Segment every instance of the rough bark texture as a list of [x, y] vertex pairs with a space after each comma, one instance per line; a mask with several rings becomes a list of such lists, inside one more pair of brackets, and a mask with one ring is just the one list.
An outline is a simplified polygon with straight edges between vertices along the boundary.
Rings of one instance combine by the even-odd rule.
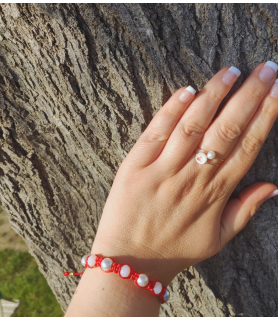
[[[233, 65], [240, 68], [242, 75], [233, 89], [232, 94], [257, 64], [268, 59], [278, 62], [278, 8], [275, 4], [56, 4], [0, 4], [0, 189], [3, 206], [7, 209], [12, 226], [25, 240], [62, 307], [65, 311], [79, 278], [64, 278], [61, 273], [66, 270], [81, 270], [80, 257], [90, 250], [108, 193], [119, 165], [159, 108], [177, 88], [190, 84], [199, 90], [222, 66]], [[174, 316], [231, 316], [235, 315], [256, 316], [278, 316], [278, 236], [277, 200], [273, 199], [265, 203], [245, 229], [218, 254], [210, 259], [179, 274], [170, 286], [172, 297], [169, 303], [161, 307], [161, 315]], [[276, 123], [253, 166], [234, 193], [256, 181], [268, 181], [278, 184], [276, 173], [278, 148], [277, 124]]]

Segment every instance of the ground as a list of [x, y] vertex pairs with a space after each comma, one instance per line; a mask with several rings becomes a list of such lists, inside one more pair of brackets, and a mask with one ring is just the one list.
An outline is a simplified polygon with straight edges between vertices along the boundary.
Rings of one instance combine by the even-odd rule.
[[28, 248], [23, 239], [11, 228], [6, 211], [4, 210], [0, 207], [0, 240], [1, 238], [0, 246], [0, 250], [7, 249], [11, 249], [19, 251], [28, 251]]
[[60, 317], [64, 315], [61, 308], [43, 275], [39, 271], [36, 261], [28, 252], [28, 248], [23, 240], [11, 227], [8, 218], [7, 213], [0, 207], [0, 286], [1, 294], [3, 295], [3, 299], [20, 300], [20, 306], [16, 312], [16, 316], [23, 317]]

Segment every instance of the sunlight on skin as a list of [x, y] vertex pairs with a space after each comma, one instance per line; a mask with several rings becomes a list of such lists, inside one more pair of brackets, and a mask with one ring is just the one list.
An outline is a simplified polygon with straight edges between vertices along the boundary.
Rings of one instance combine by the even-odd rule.
[[[236, 199], [228, 200], [238, 183], [247, 172], [256, 158], [278, 114], [278, 87], [276, 80], [277, 65], [270, 61], [257, 66], [239, 89], [231, 97], [217, 118], [211, 123], [220, 104], [240, 75], [240, 71], [234, 67], [225, 67], [216, 74], [196, 96], [194, 87], [180, 88], [159, 111], [133, 147], [119, 168], [104, 208], [103, 213], [92, 249], [92, 253], [107, 257], [111, 257], [118, 263], [129, 263], [133, 269], [148, 275], [152, 279], [158, 279], [165, 287], [182, 270], [214, 255], [244, 227], [268, 195], [275, 196], [277, 187], [273, 184], [266, 182], [255, 183], [242, 191]], [[159, 300], [148, 290], [139, 288], [130, 280], [124, 280], [114, 273], [105, 274], [100, 268], [86, 270], [65, 316], [157, 316], [159, 311]], [[198, 149], [202, 149], [203, 159], [216, 165], [199, 164], [195, 158]]]

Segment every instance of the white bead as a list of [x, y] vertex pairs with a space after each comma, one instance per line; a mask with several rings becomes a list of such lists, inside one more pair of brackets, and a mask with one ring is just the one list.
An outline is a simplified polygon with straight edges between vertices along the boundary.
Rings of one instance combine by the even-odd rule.
[[88, 255], [84, 255], [86, 256], [83, 256], [81, 260], [81, 265], [82, 263], [83, 267], [85, 267], [86, 261], [86, 257], [87, 259]]
[[207, 158], [210, 159], [214, 159], [216, 155], [214, 151], [209, 151], [207, 154]]
[[148, 276], [144, 274], [140, 274], [137, 280], [137, 284], [141, 287], [143, 287], [147, 286], [149, 281]]
[[170, 297], [170, 292], [167, 290], [166, 290], [164, 295], [163, 298], [166, 303], [169, 299]]
[[90, 255], [87, 261], [89, 266], [92, 267], [95, 265], [96, 260], [96, 256], [93, 254], [91, 255]]
[[128, 265], [124, 265], [121, 267], [120, 274], [123, 278], [127, 278], [129, 276], [130, 272], [130, 267]]
[[153, 289], [155, 294], [159, 294], [162, 290], [162, 284], [160, 282], [156, 282], [156, 283]]
[[204, 153], [198, 153], [195, 158], [198, 163], [201, 164], [205, 164], [207, 161], [207, 155]]
[[111, 268], [113, 263], [112, 259], [108, 258], [106, 258], [102, 260], [101, 265], [101, 269], [104, 271], [109, 271]]

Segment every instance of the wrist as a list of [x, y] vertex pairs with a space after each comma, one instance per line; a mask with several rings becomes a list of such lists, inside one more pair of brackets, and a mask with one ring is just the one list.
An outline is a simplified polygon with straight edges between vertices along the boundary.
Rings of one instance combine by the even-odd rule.
[[117, 241], [107, 243], [106, 241], [100, 241], [100, 239], [96, 238], [92, 247], [91, 253], [99, 255], [102, 257], [109, 257], [113, 259], [116, 263], [121, 264], [129, 264], [133, 270], [137, 272], [146, 274], [149, 278], [153, 280], [157, 280], [162, 283], [163, 286], [168, 286], [177, 273], [173, 272], [171, 267], [172, 261], [166, 259], [158, 255], [154, 252], [146, 248], [140, 249], [135, 245], [130, 243], [128, 244]]
[[158, 316], [160, 305], [159, 299], [151, 294], [148, 290], [143, 290], [134, 285], [131, 281], [126, 281], [122, 279], [117, 275], [113, 273], [105, 273], [99, 268], [94, 268], [90, 269], [86, 269], [83, 275], [67, 312], [66, 316], [120, 316]]

